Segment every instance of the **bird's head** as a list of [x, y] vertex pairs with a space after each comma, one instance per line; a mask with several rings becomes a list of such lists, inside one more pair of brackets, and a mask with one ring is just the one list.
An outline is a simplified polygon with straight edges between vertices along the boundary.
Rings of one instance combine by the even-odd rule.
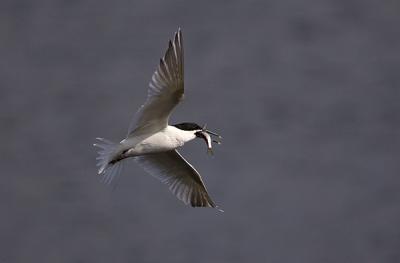
[[211, 135], [219, 138], [219, 139], [223, 138], [220, 135], [207, 129], [205, 124], [203, 127], [195, 123], [180, 123], [173, 126], [182, 130], [189, 131], [193, 131], [196, 137], [199, 138], [203, 139], [206, 143], [207, 147], [207, 151], [209, 154], [213, 154], [212, 149], [212, 142], [219, 144], [221, 144], [221, 142], [211, 138]]

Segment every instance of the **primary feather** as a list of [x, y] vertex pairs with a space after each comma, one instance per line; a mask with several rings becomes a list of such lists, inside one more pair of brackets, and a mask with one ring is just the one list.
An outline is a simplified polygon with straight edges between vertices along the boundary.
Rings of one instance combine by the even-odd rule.
[[175, 150], [171, 151], [135, 157], [135, 159], [148, 173], [157, 178], [162, 182], [168, 185], [170, 190], [175, 196], [186, 204], [189, 204], [194, 207], [215, 207], [215, 206], [208, 193], [199, 173], [195, 170], [193, 166], [189, 163]]
[[147, 99], [137, 112], [129, 128], [127, 137], [139, 135], [143, 133], [156, 132], [164, 128], [168, 125], [168, 120], [173, 110], [183, 97], [184, 93], [184, 74], [183, 69], [184, 65], [183, 42], [181, 30], [178, 30], [173, 41], [169, 41], [169, 45], [163, 58], [160, 59], [160, 63], [155, 71], [149, 84]]

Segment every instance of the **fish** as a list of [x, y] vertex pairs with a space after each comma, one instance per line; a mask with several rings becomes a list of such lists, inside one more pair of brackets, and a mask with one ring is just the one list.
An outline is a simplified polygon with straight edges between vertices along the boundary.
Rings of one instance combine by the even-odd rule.
[[204, 130], [200, 132], [201, 136], [205, 141], [207, 146], [207, 154], [212, 155], [213, 155], [212, 144], [212, 142], [219, 144], [221, 144], [221, 142], [213, 139], [211, 138], [210, 134], [215, 136], [219, 136], [217, 137], [222, 138], [221, 136], [213, 132], [209, 131], [205, 129], [202, 129]]

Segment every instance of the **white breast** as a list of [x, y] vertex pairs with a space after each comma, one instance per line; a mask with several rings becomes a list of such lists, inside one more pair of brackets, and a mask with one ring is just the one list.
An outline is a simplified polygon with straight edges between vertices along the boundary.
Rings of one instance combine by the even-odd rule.
[[[166, 128], [150, 136], [140, 136], [143, 138], [135, 138], [127, 139], [121, 142], [121, 143], [126, 145], [129, 150], [127, 151], [127, 155], [134, 156], [152, 153], [172, 150], [182, 146], [187, 142], [196, 138], [194, 131], [187, 131], [181, 130], [173, 126], [167, 126]], [[134, 145], [131, 144], [135, 141]]]

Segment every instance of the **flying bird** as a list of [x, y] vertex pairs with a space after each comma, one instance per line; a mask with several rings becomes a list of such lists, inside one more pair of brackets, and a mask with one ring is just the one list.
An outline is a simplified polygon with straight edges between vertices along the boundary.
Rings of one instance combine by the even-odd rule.
[[129, 128], [126, 138], [117, 144], [102, 138], [95, 138], [99, 141], [93, 145], [100, 148], [97, 166], [99, 166], [98, 174], [103, 175], [103, 181], [108, 184], [120, 173], [125, 160], [131, 157], [150, 174], [166, 184], [175, 196], [186, 204], [195, 207], [217, 207], [210, 197], [201, 176], [191, 164], [183, 158], [177, 149], [195, 138], [203, 139], [206, 143], [208, 153], [212, 153], [212, 142], [220, 144], [214, 137], [222, 138], [221, 136], [203, 126], [190, 122], [169, 125], [169, 118], [174, 108], [184, 98], [184, 58], [182, 33], [179, 28], [172, 41], [170, 39], [168, 47], [149, 83], [147, 99], [137, 112]]

